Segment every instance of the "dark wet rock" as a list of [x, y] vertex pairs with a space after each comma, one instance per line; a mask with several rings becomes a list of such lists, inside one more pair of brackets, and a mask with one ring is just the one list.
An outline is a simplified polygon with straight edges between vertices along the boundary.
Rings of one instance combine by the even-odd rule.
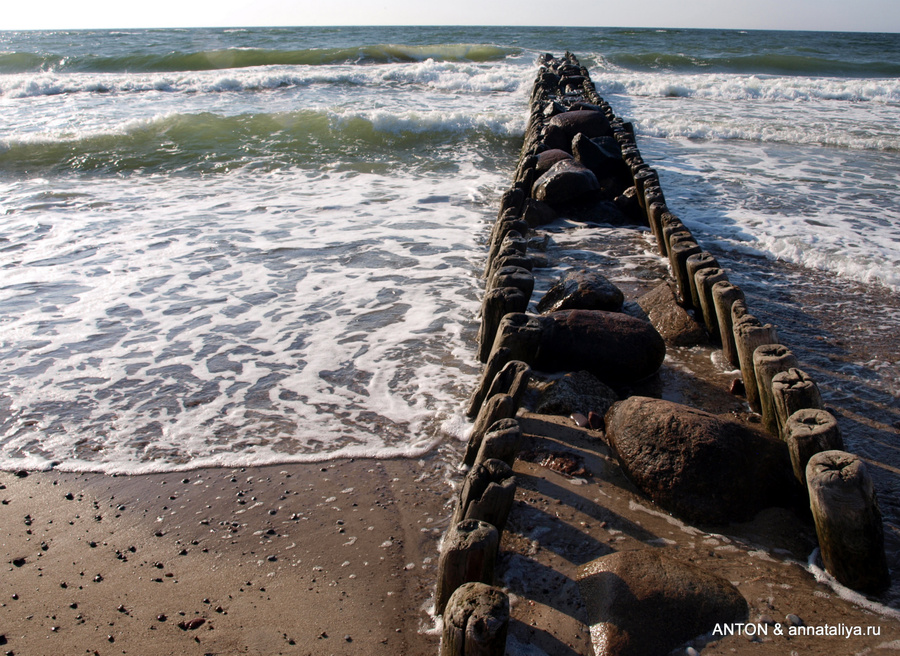
[[532, 195], [536, 200], [544, 202], [553, 207], [557, 207], [581, 200], [600, 189], [599, 181], [589, 169], [571, 159], [558, 161], [554, 164], [535, 181], [532, 191]]
[[637, 190], [633, 185], [628, 187], [620, 194], [614, 198], [614, 204], [622, 214], [628, 217], [629, 222], [637, 225], [646, 224], [644, 212], [637, 197]]
[[638, 299], [637, 303], [647, 315], [650, 321], [669, 346], [691, 346], [708, 343], [708, 338], [705, 329], [682, 307], [678, 304], [674, 290], [670, 282], [664, 282]]
[[535, 369], [546, 372], [587, 370], [604, 382], [613, 385], [638, 381], [653, 375], [659, 368], [665, 356], [665, 343], [650, 323], [621, 313], [592, 310], [565, 310], [541, 316], [542, 337], [533, 365]]
[[549, 224], [556, 220], [558, 215], [554, 209], [546, 203], [529, 198], [525, 201], [522, 218], [529, 227], [536, 227]]
[[587, 371], [569, 372], [561, 378], [550, 383], [544, 390], [538, 400], [535, 411], [542, 414], [549, 414], [567, 416], [574, 414], [580, 414], [586, 416], [593, 412], [605, 414], [612, 405], [618, 400], [618, 395], [613, 390]]
[[710, 631], [718, 624], [745, 621], [748, 615], [747, 602], [730, 582], [695, 566], [675, 560], [650, 549], [613, 553], [581, 566], [576, 578], [586, 609], [597, 656], [664, 656], [684, 642]]
[[569, 142], [579, 133], [589, 138], [608, 136], [612, 136], [612, 130], [608, 119], [602, 111], [586, 109], [576, 109], [553, 116], [547, 123], [547, 127], [560, 129], [568, 136]]
[[616, 312], [621, 310], [624, 300], [624, 296], [620, 289], [602, 275], [596, 272], [585, 270], [570, 270], [563, 275], [546, 293], [537, 304], [538, 311], [542, 313], [571, 309], [604, 310]]
[[535, 167], [536, 171], [541, 174], [547, 171], [557, 162], [563, 160], [572, 160], [572, 154], [560, 149], [549, 149], [542, 152], [537, 155], [537, 161]]
[[580, 133], [574, 137], [572, 144], [572, 151], [576, 159], [592, 171], [600, 181], [607, 181], [606, 185], [601, 182], [601, 186], [608, 188], [612, 197], [619, 195], [632, 183], [631, 172], [617, 148], [614, 140], [608, 145], [606, 137], [591, 139]]
[[664, 509], [690, 521], [718, 524], [747, 519], [766, 507], [794, 503], [796, 490], [786, 444], [762, 431], [731, 419], [665, 400], [635, 396], [615, 404], [605, 416], [607, 440], [626, 474], [638, 488]]

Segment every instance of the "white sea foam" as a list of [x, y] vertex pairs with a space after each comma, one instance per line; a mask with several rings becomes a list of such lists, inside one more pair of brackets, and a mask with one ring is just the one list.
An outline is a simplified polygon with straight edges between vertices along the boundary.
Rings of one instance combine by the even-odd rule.
[[327, 66], [265, 66], [249, 68], [202, 71], [143, 73], [64, 73], [47, 72], [0, 75], [0, 96], [14, 99], [65, 94], [94, 93], [126, 94], [159, 91], [174, 93], [210, 94], [214, 93], [260, 91], [317, 85], [348, 85], [359, 87], [374, 85], [412, 85], [435, 90], [478, 93], [517, 92], [533, 82], [533, 72], [526, 67], [506, 62], [475, 63], [463, 62], [443, 62], [427, 59], [416, 63], [397, 63], [366, 66], [343, 65]]
[[[276, 174], [223, 176], [199, 189], [189, 181], [171, 180], [122, 185], [114, 181], [76, 183], [61, 197], [58, 185], [20, 183], [6, 206], [16, 209], [5, 234], [25, 247], [3, 256], [6, 269], [0, 303], [19, 310], [0, 324], [4, 382], [2, 440], [3, 465], [128, 472], [353, 456], [420, 455], [443, 439], [441, 425], [453, 426], [475, 375], [474, 363], [458, 358], [468, 352], [478, 288], [471, 259], [484, 216], [471, 198], [483, 195], [484, 175], [472, 170], [456, 180], [424, 181], [405, 176]], [[124, 213], [114, 202], [130, 193]]]

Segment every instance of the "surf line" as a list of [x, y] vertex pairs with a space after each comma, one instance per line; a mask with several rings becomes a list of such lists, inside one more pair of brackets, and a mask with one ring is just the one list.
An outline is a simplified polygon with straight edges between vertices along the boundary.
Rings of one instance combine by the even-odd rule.
[[[478, 638], [477, 654], [504, 654], [510, 615], [509, 595], [494, 585], [501, 535], [513, 504], [517, 481], [512, 468], [524, 439], [517, 415], [534, 372], [586, 372], [617, 389], [654, 376], [664, 361], [667, 343], [690, 344], [710, 341], [721, 347], [723, 360], [738, 370], [749, 409], [760, 415], [767, 442], [796, 489], [809, 498], [824, 566], [841, 585], [865, 592], [879, 592], [889, 585], [881, 519], [872, 482], [860, 457], [845, 451], [836, 419], [826, 411], [817, 387], [790, 350], [779, 342], [775, 327], [762, 322], [750, 312], [743, 293], [667, 205], [657, 173], [640, 155], [632, 124], [619, 117], [597, 93], [588, 72], [570, 52], [560, 58], [542, 54], [530, 99], [530, 118], [511, 187], [503, 194], [488, 246], [477, 355], [485, 368], [466, 410], [472, 425], [462, 465], [468, 470], [441, 550], [433, 613], [443, 618], [441, 656], [466, 654], [466, 640]], [[623, 295], [594, 271], [578, 271], [549, 290], [538, 304], [539, 316], [527, 312], [535, 286], [534, 270], [539, 260], [529, 255], [529, 237], [535, 228], [560, 219], [650, 228], [658, 254], [667, 260], [670, 276], [661, 293], [660, 310], [639, 318], [622, 312]], [[616, 402], [608, 412], [571, 415], [578, 426], [605, 430], [608, 444], [613, 422], [618, 433], [642, 427], [633, 397]], [[678, 498], [693, 490], [658, 490], [629, 475], [643, 494], [676, 516], [685, 514]], [[732, 616], [705, 626], [685, 627], [689, 634], [649, 635], [638, 639], [666, 643], [666, 650], [740, 618]], [[650, 399], [646, 403], [685, 422], [702, 413], [686, 406]], [[605, 566], [599, 558], [579, 582], [580, 587]], [[625, 473], [630, 474], [628, 455], [610, 445]], [[734, 495], [753, 497], [752, 491], [735, 488]]]

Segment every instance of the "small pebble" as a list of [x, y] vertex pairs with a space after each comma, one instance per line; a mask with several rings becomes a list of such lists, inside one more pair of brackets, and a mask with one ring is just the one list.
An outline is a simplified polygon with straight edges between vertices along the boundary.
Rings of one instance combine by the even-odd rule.
[[578, 413], [573, 413], [570, 415], [570, 419], [575, 422], [576, 425], [580, 427], [588, 427], [588, 418], [583, 415], [584, 414]]
[[792, 626], [803, 626], [804, 624], [803, 620], [798, 616], [794, 614], [787, 614], [786, 619], [787, 623]]

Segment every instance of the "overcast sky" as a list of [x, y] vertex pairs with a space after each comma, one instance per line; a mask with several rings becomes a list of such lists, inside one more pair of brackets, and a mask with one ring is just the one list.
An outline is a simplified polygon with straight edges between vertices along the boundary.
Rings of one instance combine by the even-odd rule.
[[114, 0], [6, 0], [0, 16], [0, 29], [69, 29], [92, 28], [351, 25], [533, 25], [588, 26], [676, 27], [900, 32], [900, 0], [770, 0], [641, 0], [637, 2], [618, 0], [569, 0], [563, 3], [540, 0], [453, 0], [433, 2], [414, 0], [155, 0], [148, 1]]

